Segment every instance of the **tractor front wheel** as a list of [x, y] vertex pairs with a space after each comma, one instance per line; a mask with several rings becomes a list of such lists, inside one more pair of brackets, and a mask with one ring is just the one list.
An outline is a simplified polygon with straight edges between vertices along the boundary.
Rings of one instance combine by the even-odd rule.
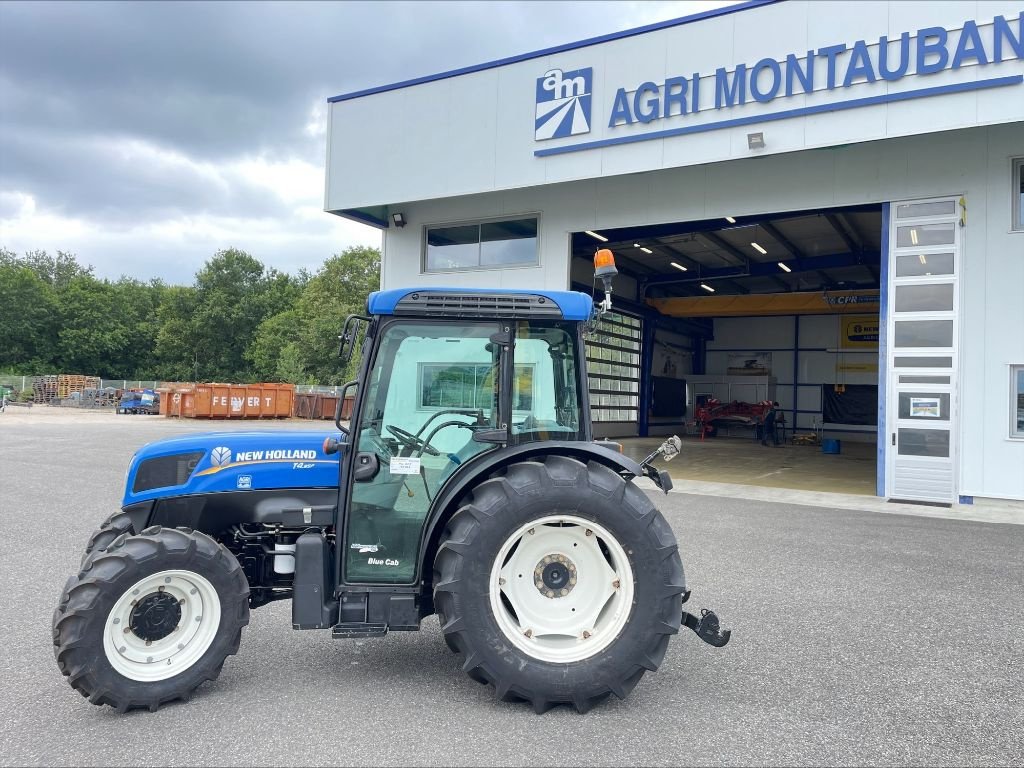
[[216, 679], [226, 658], [238, 650], [242, 628], [249, 622], [249, 585], [236, 558], [220, 544], [204, 534], [183, 529], [165, 529], [155, 526], [137, 535], [122, 535], [103, 551], [95, 551], [85, 562], [79, 574], [68, 582], [61, 597], [62, 608], [55, 612], [53, 632], [57, 664], [72, 686], [96, 705], [106, 704], [123, 711], [136, 708], [155, 710], [165, 702], [186, 698], [204, 681]]
[[447, 643], [464, 656], [464, 670], [477, 681], [494, 685], [501, 700], [526, 700], [540, 713], [559, 703], [570, 704], [583, 713], [612, 693], [624, 699], [646, 671], [655, 671], [664, 658], [670, 636], [678, 632], [685, 582], [672, 529], [644, 493], [606, 466], [552, 455], [543, 460], [518, 463], [476, 487], [465, 504], [453, 515], [435, 560], [434, 601]]

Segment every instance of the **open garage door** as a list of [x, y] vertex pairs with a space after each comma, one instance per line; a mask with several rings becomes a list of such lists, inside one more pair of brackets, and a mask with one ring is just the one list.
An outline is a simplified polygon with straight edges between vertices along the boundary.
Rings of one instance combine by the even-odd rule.
[[[686, 467], [675, 471], [700, 479], [873, 494], [876, 486], [882, 229], [882, 203], [836, 208], [587, 231], [573, 234], [573, 288], [589, 291], [589, 263], [596, 247], [609, 247], [615, 254], [621, 275], [616, 284], [615, 306], [631, 315], [617, 328], [629, 350], [596, 348], [590, 363], [596, 433], [609, 436], [680, 434], [696, 439]], [[764, 400], [778, 401], [781, 413], [774, 431], [785, 451], [760, 453]], [[732, 407], [713, 411], [714, 424], [698, 424], [702, 406], [712, 400]], [[676, 408], [667, 408], [666, 395], [686, 400]], [[813, 485], [785, 485], [800, 474]]]

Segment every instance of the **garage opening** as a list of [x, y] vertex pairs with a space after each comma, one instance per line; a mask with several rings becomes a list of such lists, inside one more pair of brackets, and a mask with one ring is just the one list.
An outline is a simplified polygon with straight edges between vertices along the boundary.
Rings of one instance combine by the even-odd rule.
[[[572, 288], [591, 293], [592, 256], [597, 247], [612, 248], [621, 274], [616, 281], [615, 309], [588, 346], [592, 416], [597, 436], [624, 438], [625, 451], [640, 457], [650, 452], [664, 434], [677, 434], [688, 443], [681, 462], [672, 463], [673, 475], [682, 479], [868, 494], [875, 494], [878, 417], [879, 317], [883, 232], [881, 204], [578, 232], [572, 235]], [[777, 403], [773, 427], [767, 412], [769, 403]]]

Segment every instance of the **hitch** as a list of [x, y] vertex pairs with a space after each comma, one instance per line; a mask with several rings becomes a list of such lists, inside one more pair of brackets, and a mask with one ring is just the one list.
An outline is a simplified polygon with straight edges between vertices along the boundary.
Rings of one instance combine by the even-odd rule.
[[671, 461], [681, 450], [682, 442], [678, 436], [673, 435], [640, 462], [643, 469], [643, 474], [654, 482], [666, 495], [673, 486], [671, 478], [667, 471], [656, 468], [651, 464], [657, 457], [662, 456], [666, 462]]
[[706, 609], [702, 609], [700, 618], [684, 610], [682, 614], [682, 623], [693, 631], [703, 641], [715, 647], [723, 647], [728, 643], [731, 637], [731, 630], [723, 630], [720, 626], [719, 619], [713, 611]]

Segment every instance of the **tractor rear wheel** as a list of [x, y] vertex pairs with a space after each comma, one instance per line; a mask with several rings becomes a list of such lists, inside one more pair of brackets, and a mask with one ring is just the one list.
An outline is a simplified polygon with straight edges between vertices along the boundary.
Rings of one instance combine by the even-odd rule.
[[138, 707], [154, 711], [166, 702], [186, 698], [204, 681], [216, 679], [227, 656], [237, 652], [242, 628], [249, 620], [249, 585], [236, 558], [220, 544], [203, 533], [153, 526], [134, 536], [122, 535], [104, 551], [93, 552], [78, 575], [69, 580], [60, 601], [63, 607], [55, 612], [53, 632], [57, 663], [72, 686], [93, 703], [109, 705], [123, 711]]
[[663, 660], [670, 636], [679, 632], [684, 575], [672, 529], [644, 493], [607, 466], [550, 455], [541, 461], [520, 462], [480, 484], [450, 521], [435, 560], [434, 601], [446, 642], [464, 656], [463, 668], [474, 680], [494, 685], [500, 700], [528, 700], [539, 714], [556, 704], [570, 704], [583, 713], [612, 693], [624, 699], [646, 671], [655, 671]]

